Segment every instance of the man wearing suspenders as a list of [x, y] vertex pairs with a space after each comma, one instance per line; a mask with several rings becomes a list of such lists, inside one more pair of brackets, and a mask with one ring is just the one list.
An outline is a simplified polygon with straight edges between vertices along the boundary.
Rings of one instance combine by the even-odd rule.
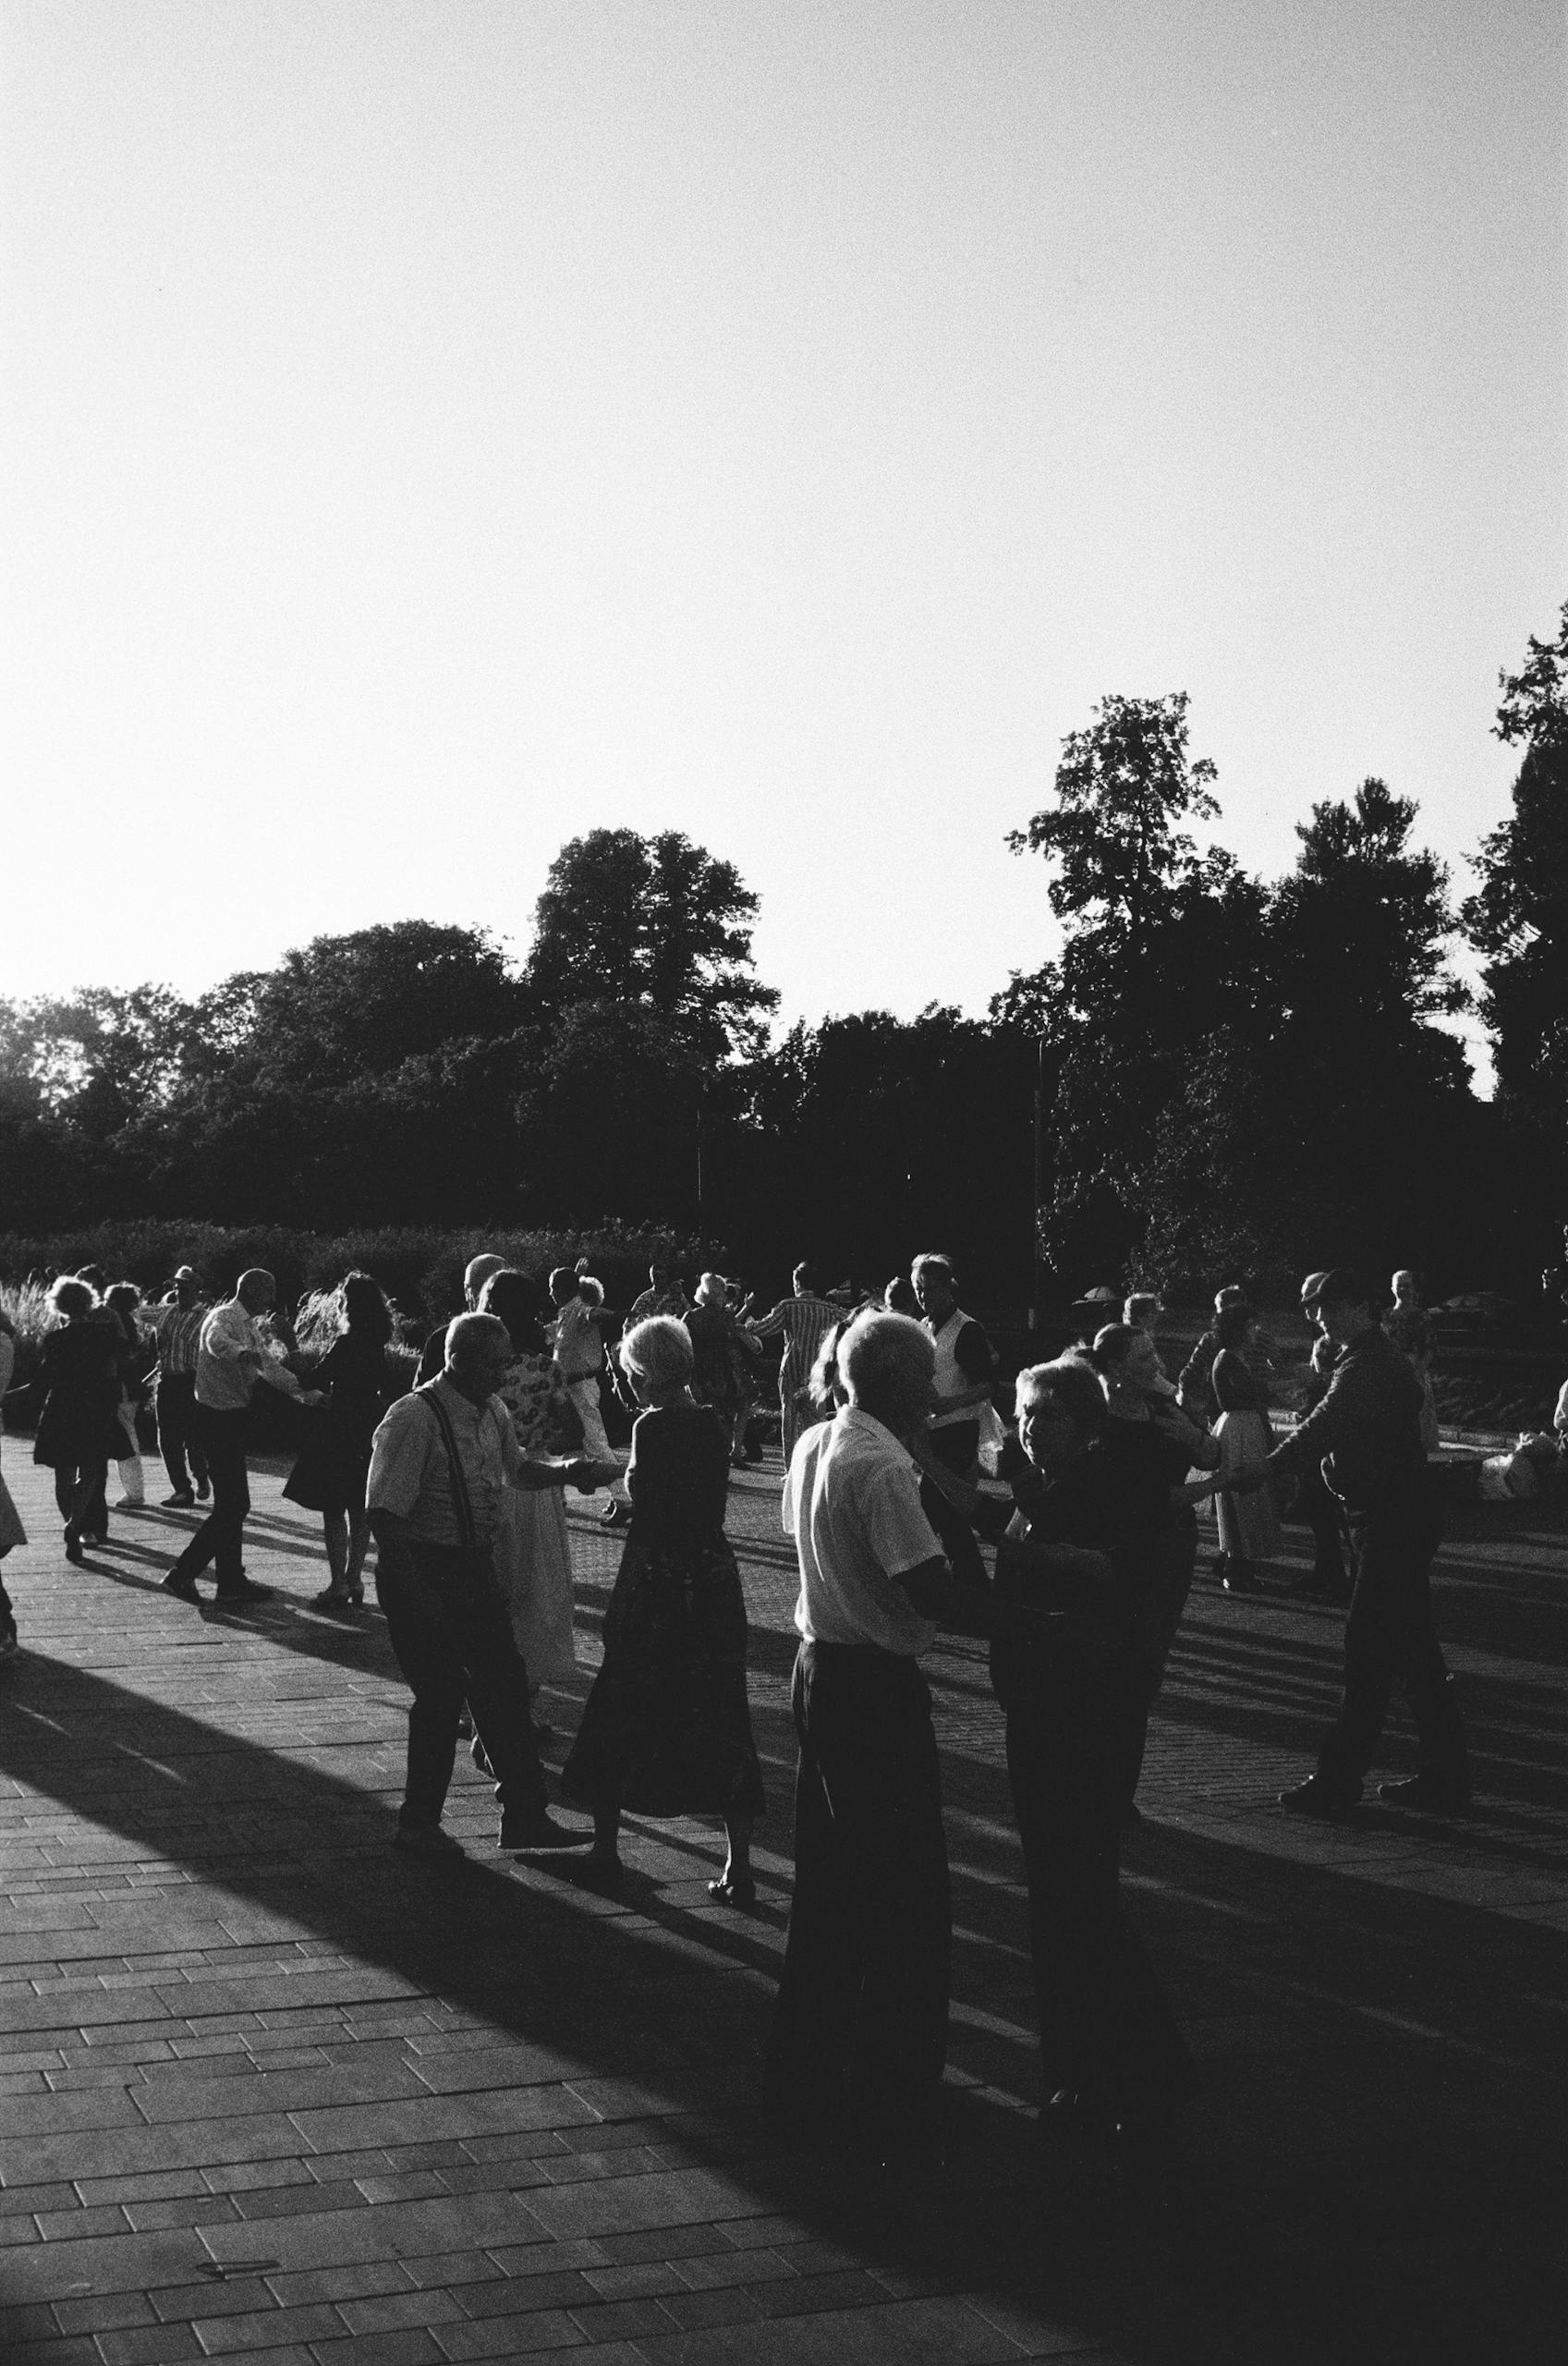
[[366, 1506], [378, 1546], [377, 1592], [395, 1657], [414, 1696], [409, 1723], [406, 1792], [394, 1845], [428, 1859], [461, 1855], [460, 1844], [440, 1826], [465, 1699], [496, 1779], [503, 1810], [498, 1847], [517, 1853], [588, 1845], [592, 1829], [569, 1830], [551, 1816], [528, 1701], [528, 1677], [494, 1570], [491, 1549], [504, 1487], [575, 1484], [588, 1492], [598, 1481], [592, 1463], [538, 1466], [524, 1461], [506, 1407], [496, 1393], [513, 1351], [504, 1324], [489, 1315], [464, 1314], [447, 1328], [444, 1369], [436, 1380], [395, 1402], [375, 1433]]

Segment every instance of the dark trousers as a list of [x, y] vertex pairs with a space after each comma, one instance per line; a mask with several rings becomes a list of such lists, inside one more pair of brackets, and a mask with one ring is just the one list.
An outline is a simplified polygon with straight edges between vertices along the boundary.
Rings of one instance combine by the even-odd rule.
[[1402, 1683], [1418, 1730], [1420, 1772], [1440, 1785], [1468, 1785], [1466, 1741], [1433, 1620], [1428, 1573], [1441, 1535], [1434, 1496], [1424, 1490], [1418, 1500], [1373, 1513], [1349, 1515], [1348, 1525], [1355, 1578], [1344, 1637], [1344, 1690], [1338, 1719], [1319, 1755], [1319, 1773], [1331, 1784], [1359, 1785], [1371, 1765], [1397, 1679]]
[[791, 1701], [798, 1739], [795, 1886], [767, 2072], [767, 2100], [773, 2109], [807, 2117], [830, 2116], [846, 2092], [879, 2121], [916, 2116], [934, 2099], [945, 2061], [951, 1962], [951, 1902], [937, 1753], [928, 1686], [915, 1660], [878, 1651], [808, 1641], [798, 1651]]
[[1129, 1672], [1077, 1669], [1049, 1681], [1029, 1701], [1010, 1705], [1006, 1723], [1008, 1768], [1027, 1876], [1030, 1933], [1045, 2092], [1069, 2092], [1096, 2111], [1157, 2110], [1178, 2099], [1190, 2074], [1190, 2057], [1141, 1942], [1120, 1914], [1119, 1853], [1126, 1733], [1147, 1712], [1147, 1680]]
[[488, 1549], [470, 1552], [410, 1543], [416, 1571], [410, 1576], [378, 1567], [376, 1589], [395, 1658], [414, 1698], [409, 1718], [406, 1790], [399, 1821], [406, 1826], [438, 1825], [453, 1770], [460, 1716], [466, 1700], [496, 1779], [503, 1814], [537, 1812], [546, 1806], [544, 1782], [529, 1709], [528, 1677]]
[[98, 1535], [107, 1532], [106, 1483], [107, 1461], [103, 1457], [78, 1464], [61, 1463], [55, 1467], [54, 1484], [56, 1506], [67, 1528], [77, 1534], [85, 1530]]
[[[958, 1582], [983, 1589], [987, 1583], [984, 1564], [970, 1523], [928, 1478], [920, 1482], [921, 1506], [937, 1535]], [[978, 1421], [954, 1424], [928, 1433], [930, 1449], [943, 1467], [966, 1482], [971, 1480], [977, 1467], [979, 1431]]]
[[196, 1404], [193, 1434], [205, 1451], [213, 1487], [213, 1506], [176, 1563], [174, 1574], [194, 1578], [214, 1562], [218, 1591], [236, 1585], [242, 1577], [241, 1555], [244, 1523], [250, 1506], [246, 1456], [249, 1414], [245, 1411], [216, 1411]]
[[162, 1376], [157, 1384], [155, 1403], [158, 1441], [171, 1486], [176, 1492], [192, 1493], [193, 1482], [205, 1484], [208, 1477], [207, 1458], [201, 1445], [197, 1412], [194, 1372]]
[[1344, 1541], [1345, 1533], [1343, 1507], [1324, 1482], [1320, 1469], [1314, 1463], [1305, 1471], [1299, 1482], [1294, 1506], [1294, 1516], [1307, 1526], [1314, 1539], [1314, 1579], [1332, 1593], [1348, 1599], [1350, 1582], [1345, 1565]]

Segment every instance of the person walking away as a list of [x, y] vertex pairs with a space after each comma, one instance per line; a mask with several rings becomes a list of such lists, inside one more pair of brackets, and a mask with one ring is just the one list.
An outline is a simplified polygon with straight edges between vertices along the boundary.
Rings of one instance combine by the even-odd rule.
[[393, 1844], [417, 1857], [435, 1860], [460, 1856], [460, 1844], [441, 1827], [465, 1699], [501, 1798], [500, 1848], [519, 1853], [586, 1845], [591, 1835], [565, 1828], [552, 1817], [529, 1709], [529, 1677], [496, 1575], [492, 1550], [501, 1504], [510, 1491], [592, 1482], [591, 1466], [551, 1473], [527, 1465], [498, 1387], [514, 1355], [507, 1325], [491, 1314], [460, 1314], [448, 1327], [445, 1362], [440, 1378], [393, 1402], [375, 1433], [366, 1494], [377, 1549], [376, 1589], [395, 1655], [411, 1692], [405, 1793]]
[[272, 1273], [256, 1267], [240, 1274], [233, 1298], [213, 1308], [204, 1319], [199, 1338], [196, 1383], [196, 1421], [211, 1473], [213, 1506], [162, 1582], [164, 1590], [192, 1604], [199, 1600], [196, 1579], [215, 1561], [215, 1602], [229, 1607], [269, 1598], [272, 1590], [250, 1581], [241, 1566], [244, 1524], [250, 1506], [246, 1454], [250, 1401], [256, 1384], [266, 1384], [309, 1407], [322, 1402], [318, 1393], [304, 1390], [297, 1375], [272, 1353], [259, 1322], [276, 1306], [276, 1284]]
[[195, 1418], [195, 1380], [201, 1329], [211, 1306], [201, 1295], [199, 1277], [189, 1264], [176, 1268], [172, 1296], [164, 1299], [153, 1324], [159, 1358], [154, 1377], [154, 1404], [159, 1446], [172, 1492], [164, 1500], [164, 1508], [188, 1508], [210, 1496], [208, 1464], [198, 1437]]
[[819, 1269], [804, 1260], [794, 1268], [792, 1298], [779, 1301], [753, 1328], [757, 1338], [763, 1342], [782, 1336], [785, 1343], [778, 1377], [783, 1458], [787, 1475], [801, 1426], [801, 1414], [796, 1399], [810, 1375], [823, 1335], [844, 1318], [845, 1309], [822, 1294]]
[[312, 1375], [315, 1389], [325, 1394], [325, 1406], [312, 1416], [304, 1446], [282, 1491], [286, 1498], [322, 1515], [330, 1584], [314, 1598], [314, 1606], [333, 1613], [362, 1606], [362, 1571], [371, 1534], [364, 1497], [373, 1435], [395, 1389], [386, 1353], [394, 1327], [391, 1308], [379, 1284], [371, 1274], [356, 1269], [338, 1287], [338, 1311], [342, 1328]]
[[919, 1665], [942, 1622], [968, 1634], [991, 1630], [991, 1601], [954, 1585], [919, 1498], [908, 1442], [927, 1417], [935, 1357], [930, 1336], [908, 1319], [879, 1312], [859, 1316], [842, 1335], [836, 1363], [846, 1404], [799, 1439], [785, 1482], [782, 1516], [795, 1541], [802, 1584], [795, 1618], [800, 1638], [791, 1700], [799, 1745], [794, 1895], [765, 2080], [765, 2101], [773, 2116], [808, 2133], [833, 2128], [846, 2108], [878, 2145], [915, 2131], [935, 2104], [946, 2054], [952, 1907], [930, 1693]]
[[135, 1284], [126, 1281], [110, 1286], [103, 1303], [115, 1317], [123, 1343], [116, 1360], [120, 1389], [118, 1418], [125, 1440], [117, 1462], [121, 1493], [116, 1508], [143, 1508], [146, 1499], [137, 1421], [140, 1406], [145, 1400], [149, 1375], [157, 1348], [144, 1337], [137, 1317], [142, 1300]]
[[1278, 1509], [1270, 1489], [1234, 1494], [1229, 1485], [1233, 1475], [1264, 1465], [1272, 1444], [1257, 1323], [1246, 1306], [1228, 1306], [1218, 1314], [1215, 1328], [1218, 1348], [1211, 1373], [1212, 1394], [1220, 1411], [1215, 1434], [1221, 1448], [1220, 1486], [1217, 1501], [1222, 1589], [1232, 1593], [1260, 1592], [1258, 1567], [1279, 1556], [1282, 1542]]
[[723, 1531], [731, 1441], [721, 1414], [693, 1396], [694, 1348], [687, 1323], [656, 1316], [635, 1327], [620, 1343], [619, 1359], [641, 1406], [626, 1477], [634, 1513], [604, 1625], [603, 1657], [562, 1777], [563, 1795], [593, 1810], [596, 1841], [589, 1862], [596, 1878], [613, 1887], [622, 1876], [617, 1836], [623, 1811], [656, 1818], [716, 1815], [723, 1823], [727, 1851], [723, 1873], [707, 1884], [714, 1901], [748, 1912], [756, 1902], [749, 1844], [765, 1799], [747, 1699], [747, 1612], [734, 1552]]
[[[55, 1501], [64, 1519], [65, 1557], [75, 1565], [84, 1560], [83, 1542], [91, 1519], [107, 1517], [97, 1510], [103, 1499], [108, 1463], [123, 1449], [124, 1434], [119, 1422], [118, 1327], [104, 1324], [91, 1287], [74, 1275], [57, 1277], [47, 1295], [59, 1324], [43, 1336], [41, 1352], [43, 1398], [33, 1445], [34, 1463], [54, 1469]], [[94, 1541], [103, 1542], [102, 1531], [91, 1529]]]
[[1173, 1400], [1176, 1397], [1176, 1386], [1169, 1378], [1159, 1352], [1156, 1337], [1157, 1327], [1164, 1309], [1157, 1293], [1136, 1290], [1126, 1296], [1121, 1320], [1124, 1326], [1141, 1331], [1149, 1339], [1153, 1354], [1153, 1368], [1156, 1392]]
[[1377, 1750], [1396, 1678], [1402, 1683], [1417, 1727], [1420, 1769], [1413, 1778], [1381, 1783], [1380, 1795], [1396, 1804], [1440, 1814], [1461, 1813], [1472, 1797], [1465, 1730], [1434, 1627], [1429, 1571], [1440, 1539], [1440, 1517], [1420, 1432], [1420, 1389], [1407, 1360], [1390, 1341], [1375, 1314], [1376, 1294], [1361, 1274], [1343, 1267], [1326, 1274], [1314, 1304], [1325, 1336], [1339, 1352], [1323, 1400], [1243, 1483], [1255, 1488], [1320, 1459], [1327, 1482], [1343, 1505], [1354, 1560], [1354, 1589], [1344, 1638], [1344, 1685], [1339, 1716], [1321, 1747], [1316, 1774], [1280, 1795], [1290, 1812], [1332, 1817], [1355, 1807]]
[[1440, 1442], [1440, 1426], [1431, 1376], [1433, 1340], [1430, 1318], [1421, 1304], [1416, 1277], [1411, 1269], [1398, 1269], [1392, 1277], [1393, 1299], [1385, 1326], [1392, 1343], [1408, 1358], [1422, 1390], [1421, 1433], [1423, 1445], [1429, 1456], [1437, 1451]]
[[[26, 1531], [0, 1470], [0, 1565], [10, 1552], [27, 1543]], [[0, 1440], [4, 1435], [4, 1402], [12, 1382], [16, 1365], [17, 1334], [9, 1316], [0, 1308]], [[13, 1604], [0, 1575], [0, 1665], [16, 1657], [18, 1650], [18, 1630]]]

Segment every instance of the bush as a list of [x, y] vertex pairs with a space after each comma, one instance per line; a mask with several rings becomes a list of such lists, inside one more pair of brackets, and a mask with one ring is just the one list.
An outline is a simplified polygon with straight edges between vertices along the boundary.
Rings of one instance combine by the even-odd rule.
[[[648, 1264], [656, 1255], [693, 1276], [702, 1258], [695, 1241], [610, 1220], [590, 1228], [557, 1231], [445, 1230], [435, 1227], [365, 1229], [333, 1235], [273, 1226], [228, 1227], [207, 1223], [139, 1219], [107, 1223], [55, 1236], [0, 1236], [0, 1285], [47, 1284], [57, 1274], [96, 1262], [111, 1279], [130, 1278], [153, 1301], [169, 1287], [175, 1268], [183, 1262], [196, 1265], [210, 1296], [227, 1296], [242, 1270], [261, 1265], [276, 1274], [281, 1300], [291, 1307], [305, 1294], [328, 1295], [351, 1268], [366, 1270], [381, 1283], [405, 1320], [428, 1328], [461, 1307], [463, 1269], [473, 1255], [491, 1249], [541, 1277], [553, 1266], [587, 1256], [613, 1307], [626, 1307], [645, 1285]], [[723, 1262], [723, 1250], [710, 1247], [709, 1259]]]

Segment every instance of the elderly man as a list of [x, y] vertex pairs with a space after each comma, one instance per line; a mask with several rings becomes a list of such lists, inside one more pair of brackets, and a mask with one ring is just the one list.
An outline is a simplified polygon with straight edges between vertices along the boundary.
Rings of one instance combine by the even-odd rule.
[[211, 1493], [207, 1463], [196, 1432], [195, 1384], [201, 1331], [210, 1307], [201, 1298], [199, 1278], [191, 1266], [184, 1263], [175, 1272], [173, 1292], [160, 1307], [153, 1325], [159, 1351], [154, 1382], [158, 1442], [173, 1493], [164, 1501], [165, 1507], [189, 1508]]
[[464, 1314], [448, 1325], [442, 1375], [393, 1404], [376, 1432], [365, 1500], [378, 1548], [376, 1588], [395, 1654], [414, 1696], [409, 1721], [406, 1791], [394, 1844], [426, 1859], [461, 1856], [460, 1844], [440, 1827], [465, 1698], [498, 1787], [503, 1811], [498, 1847], [517, 1853], [588, 1844], [592, 1831], [572, 1832], [555, 1823], [548, 1811], [542, 1772], [529, 1711], [527, 1673], [495, 1572], [492, 1549], [504, 1489], [576, 1485], [590, 1492], [598, 1474], [591, 1461], [532, 1466], [524, 1460], [500, 1387], [513, 1351], [505, 1325], [489, 1314]]
[[837, 1360], [847, 1401], [832, 1422], [809, 1429], [798, 1442], [785, 1483], [783, 1519], [796, 1541], [801, 1579], [793, 1707], [800, 1750], [796, 1791], [796, 1884], [767, 2076], [767, 2102], [778, 2115], [807, 2125], [829, 2123], [849, 2100], [877, 2137], [911, 2124], [934, 2102], [945, 2058], [952, 1916], [937, 1755], [928, 1688], [918, 1664], [942, 1623], [973, 1634], [991, 1628], [991, 1600], [956, 1585], [922, 1507], [909, 1445], [929, 1413], [935, 1356], [930, 1336], [910, 1318], [881, 1312], [862, 1316], [845, 1335]]
[[1440, 1523], [1421, 1433], [1421, 1391], [1408, 1360], [1391, 1342], [1372, 1310], [1383, 1301], [1361, 1274], [1343, 1267], [1324, 1274], [1306, 1304], [1337, 1354], [1323, 1397], [1263, 1464], [1241, 1477], [1244, 1488], [1320, 1462], [1327, 1482], [1343, 1506], [1354, 1558], [1354, 1589], [1344, 1639], [1344, 1690], [1338, 1720], [1321, 1746], [1317, 1773], [1281, 1795], [1281, 1804], [1294, 1813], [1332, 1817], [1355, 1806], [1376, 1750], [1396, 1677], [1402, 1680], [1417, 1728], [1421, 1761], [1416, 1777], [1380, 1785], [1382, 1798], [1439, 1814], [1461, 1811], [1471, 1799], [1465, 1738], [1433, 1622], [1428, 1575], [1440, 1536]]
[[[464, 1299], [467, 1311], [477, 1311], [486, 1284], [493, 1274], [507, 1267], [508, 1260], [500, 1253], [486, 1251], [475, 1255], [468, 1263], [464, 1275]], [[429, 1335], [422, 1349], [415, 1378], [416, 1386], [425, 1386], [439, 1377], [444, 1368], [448, 1323], [443, 1323]]]
[[195, 1427], [210, 1469], [213, 1506], [163, 1582], [164, 1589], [191, 1603], [198, 1601], [196, 1578], [216, 1561], [215, 1602], [226, 1607], [270, 1598], [271, 1589], [251, 1582], [244, 1574], [241, 1558], [244, 1522], [250, 1506], [246, 1454], [249, 1406], [255, 1386], [262, 1383], [310, 1406], [322, 1402], [320, 1393], [304, 1390], [292, 1370], [273, 1355], [258, 1322], [277, 1304], [274, 1275], [263, 1269], [249, 1269], [239, 1276], [234, 1297], [207, 1313], [200, 1332], [195, 1379]]

